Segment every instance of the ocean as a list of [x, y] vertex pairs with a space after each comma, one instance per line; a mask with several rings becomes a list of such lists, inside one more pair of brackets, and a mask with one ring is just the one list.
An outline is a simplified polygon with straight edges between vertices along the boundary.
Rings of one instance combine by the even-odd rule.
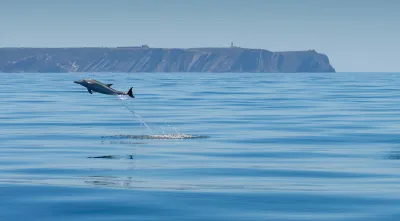
[[[0, 73], [0, 221], [53, 221], [144, 220], [281, 221], [400, 221], [400, 73], [394, 73], [118, 73]], [[72, 82], [84, 78], [92, 78], [108, 84], [117, 90], [126, 91], [131, 87], [136, 98], [90, 93], [83, 87]]]

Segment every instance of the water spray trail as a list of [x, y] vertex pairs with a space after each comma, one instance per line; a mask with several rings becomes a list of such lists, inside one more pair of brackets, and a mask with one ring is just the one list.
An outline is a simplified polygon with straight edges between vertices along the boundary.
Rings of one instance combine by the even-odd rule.
[[[171, 136], [175, 137], [184, 136], [186, 135], [184, 133], [180, 133], [175, 126], [172, 126], [169, 124], [164, 120], [164, 126], [168, 126], [166, 127], [174, 130], [170, 132], [172, 132], [171, 134], [167, 134], [165, 130], [165, 127], [161, 126], [159, 126], [162, 132], [163, 136]], [[122, 101], [122, 105], [124, 106], [132, 113], [138, 118], [141, 123], [141, 125], [144, 125], [150, 133], [150, 134], [154, 135], [154, 133], [150, 128], [143, 120], [135, 111], [125, 104], [124, 105], [123, 100], [130, 99], [122, 96], [117, 96], [117, 99]]]
[[[151, 134], [153, 134], [152, 130], [150, 128], [136, 112], [123, 103], [121, 104], [124, 106], [132, 113], [138, 118], [141, 123], [141, 125], [144, 125], [150, 133]], [[121, 100], [123, 99], [118, 99]]]
[[153, 134], [152, 130], [150, 128], [143, 120], [140, 116], [141, 115], [139, 115], [133, 110], [128, 107], [129, 106], [124, 105], [127, 109], [137, 117], [141, 123], [142, 124], [146, 127], [151, 134]]

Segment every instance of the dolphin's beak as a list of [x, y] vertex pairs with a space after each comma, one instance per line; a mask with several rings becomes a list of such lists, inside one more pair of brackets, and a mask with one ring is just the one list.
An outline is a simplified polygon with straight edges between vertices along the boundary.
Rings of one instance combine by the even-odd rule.
[[78, 84], [82, 83], [79, 81], [74, 81], [74, 83]]

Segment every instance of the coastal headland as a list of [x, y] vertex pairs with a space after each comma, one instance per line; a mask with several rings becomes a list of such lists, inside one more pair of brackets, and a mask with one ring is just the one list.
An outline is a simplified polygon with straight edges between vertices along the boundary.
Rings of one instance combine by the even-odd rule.
[[11, 73], [54, 73], [77, 72], [194, 72], [212, 72], [219, 73], [236, 72], [269, 73], [326, 72], [336, 72], [332, 66], [327, 55], [319, 53], [314, 50], [273, 52], [263, 49], [254, 49], [237, 47], [215, 48], [152, 48], [145, 45], [136, 47], [88, 47], [66, 48], [0, 48], [0, 72]]

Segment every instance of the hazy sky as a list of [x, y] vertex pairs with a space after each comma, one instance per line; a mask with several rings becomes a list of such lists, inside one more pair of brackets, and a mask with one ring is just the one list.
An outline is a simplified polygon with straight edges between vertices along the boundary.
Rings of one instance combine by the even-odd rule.
[[20, 46], [39, 47], [94, 46], [129, 46], [147, 44], [151, 47], [200, 47], [204, 46], [219, 47], [229, 47], [231, 40], [236, 45], [242, 47], [261, 48], [273, 51], [314, 49], [329, 56], [331, 63], [338, 72], [355, 71], [366, 71], [370, 72], [383, 71], [400, 71], [400, 0], [240, 0], [114, 0], [110, 1], [98, 0], [0, 0], [0, 47]]

